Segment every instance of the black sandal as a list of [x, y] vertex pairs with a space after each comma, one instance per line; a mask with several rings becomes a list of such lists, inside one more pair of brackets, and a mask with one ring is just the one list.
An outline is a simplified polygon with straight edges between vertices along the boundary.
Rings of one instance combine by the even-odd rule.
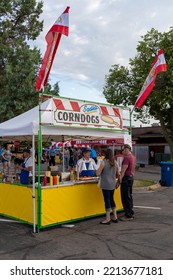
[[110, 225], [110, 220], [109, 222], [105, 222], [101, 221], [100, 224], [105, 225]]
[[111, 222], [116, 223], [118, 223], [118, 219], [115, 220], [111, 219]]

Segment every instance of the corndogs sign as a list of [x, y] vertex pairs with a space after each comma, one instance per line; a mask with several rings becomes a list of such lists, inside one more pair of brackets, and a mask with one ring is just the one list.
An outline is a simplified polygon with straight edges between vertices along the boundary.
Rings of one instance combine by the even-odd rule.
[[97, 127], [102, 127], [118, 129], [122, 129], [122, 112], [121, 108], [99, 104], [94, 104], [94, 103], [72, 100], [64, 99], [60, 99], [56, 98], [58, 99], [53, 99], [54, 103], [53, 116], [53, 125], [60, 125], [80, 126]]

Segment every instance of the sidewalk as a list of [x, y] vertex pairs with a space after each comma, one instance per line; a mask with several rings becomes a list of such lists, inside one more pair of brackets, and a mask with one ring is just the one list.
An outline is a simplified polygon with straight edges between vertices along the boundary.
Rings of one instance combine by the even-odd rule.
[[156, 183], [160, 183], [159, 182], [161, 178], [161, 170], [160, 166], [156, 165], [145, 165], [145, 167], [139, 167], [138, 170], [135, 171], [135, 177], [134, 175], [135, 180], [147, 180], [152, 181]]
[[139, 167], [138, 171], [141, 172], [147, 173], [160, 174], [161, 172], [161, 167], [158, 165], [145, 165], [145, 167]]

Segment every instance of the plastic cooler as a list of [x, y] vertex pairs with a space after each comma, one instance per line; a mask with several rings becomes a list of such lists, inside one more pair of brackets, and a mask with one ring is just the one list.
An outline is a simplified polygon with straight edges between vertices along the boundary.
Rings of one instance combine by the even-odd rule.
[[161, 170], [161, 184], [167, 186], [171, 186], [172, 188], [173, 184], [173, 162], [160, 162]]

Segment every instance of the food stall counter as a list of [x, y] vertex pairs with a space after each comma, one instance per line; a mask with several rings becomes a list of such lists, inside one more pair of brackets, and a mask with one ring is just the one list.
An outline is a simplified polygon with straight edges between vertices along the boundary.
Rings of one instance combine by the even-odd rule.
[[[55, 225], [60, 224], [72, 222], [100, 215], [105, 214], [104, 202], [102, 192], [98, 185], [98, 178], [97, 178], [86, 181], [82, 181], [64, 182], [58, 186], [50, 187], [42, 187], [42, 207], [41, 211], [42, 213], [41, 222], [42, 228]], [[120, 196], [120, 188], [115, 190], [115, 198], [117, 209], [117, 211], [122, 211], [123, 209]]]
[[[104, 203], [102, 192], [98, 185], [98, 179], [97, 177], [93, 179], [74, 181], [66, 181], [54, 186], [41, 186], [41, 205], [38, 211], [38, 188], [36, 188], [35, 193], [36, 201], [35, 199], [36, 213], [41, 213], [40, 214], [39, 219], [40, 225], [40, 229], [65, 223], [68, 223], [105, 214]], [[0, 215], [13, 218], [32, 225], [33, 217], [33, 209], [32, 204], [33, 192], [31, 184], [27, 186], [11, 183], [0, 183]], [[115, 198], [117, 211], [122, 211], [123, 209], [120, 196], [120, 188], [115, 190]], [[38, 219], [38, 214], [36, 216], [36, 224]]]

